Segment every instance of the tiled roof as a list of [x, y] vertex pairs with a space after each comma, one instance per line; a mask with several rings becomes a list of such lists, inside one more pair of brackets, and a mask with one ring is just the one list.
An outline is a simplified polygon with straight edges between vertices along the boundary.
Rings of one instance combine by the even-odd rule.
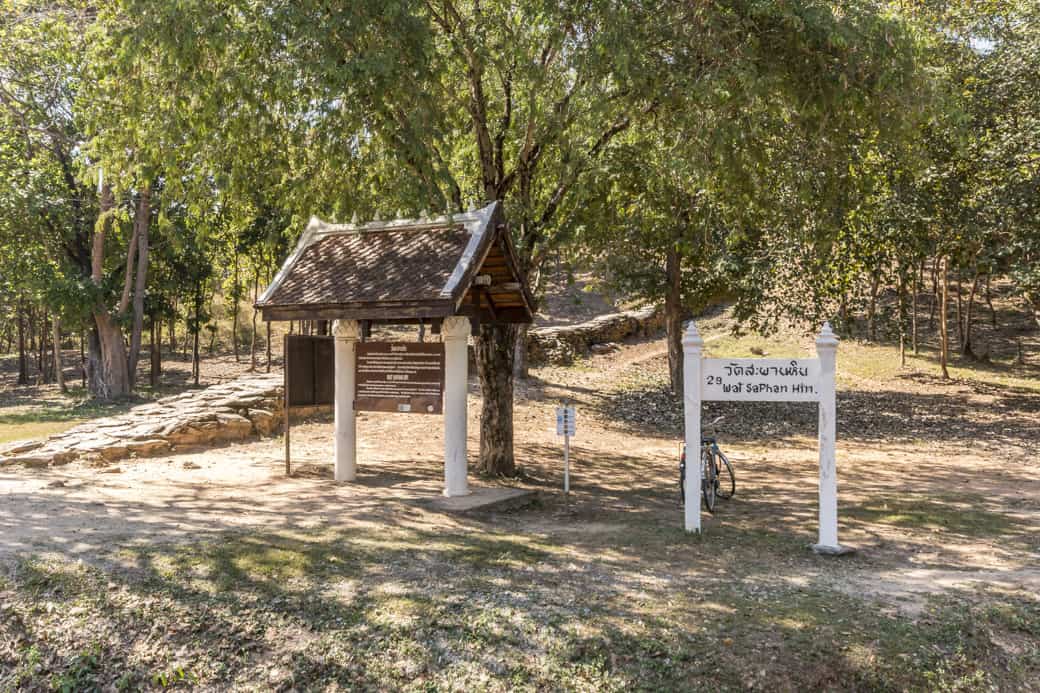
[[393, 301], [437, 301], [469, 242], [470, 234], [462, 224], [450, 226], [387, 228], [376, 230], [355, 230], [333, 233], [317, 239], [305, 248], [281, 283], [261, 302], [265, 305], [348, 304]]

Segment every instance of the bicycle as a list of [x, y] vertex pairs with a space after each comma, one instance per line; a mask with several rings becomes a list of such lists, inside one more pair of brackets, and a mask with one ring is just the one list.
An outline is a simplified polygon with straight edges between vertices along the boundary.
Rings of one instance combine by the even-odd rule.
[[[735, 494], [735, 476], [732, 465], [717, 443], [717, 425], [725, 418], [720, 416], [709, 424], [713, 435], [701, 437], [702, 492], [708, 512], [714, 513], [716, 498], [729, 499]], [[685, 504], [686, 449], [684, 443], [680, 458], [680, 502]]]

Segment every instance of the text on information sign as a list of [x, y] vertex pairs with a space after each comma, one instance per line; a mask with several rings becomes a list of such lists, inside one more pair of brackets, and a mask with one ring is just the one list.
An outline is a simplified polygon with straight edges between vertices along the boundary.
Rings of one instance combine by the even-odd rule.
[[819, 401], [818, 385], [820, 372], [819, 359], [703, 359], [702, 364], [702, 399], [720, 401]]
[[444, 356], [444, 345], [440, 343], [376, 342], [364, 342], [357, 345], [355, 408], [360, 411], [377, 411], [440, 414], [443, 410]]

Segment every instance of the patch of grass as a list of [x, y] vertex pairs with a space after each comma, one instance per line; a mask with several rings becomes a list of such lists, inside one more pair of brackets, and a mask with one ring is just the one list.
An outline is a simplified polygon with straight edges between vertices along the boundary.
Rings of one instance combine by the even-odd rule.
[[38, 405], [11, 408], [7, 411], [0, 409], [0, 443], [17, 440], [39, 438], [62, 432], [88, 420], [116, 415], [124, 412], [138, 402], [102, 403], [86, 400], [78, 400], [71, 396], [67, 400], [57, 401], [48, 401]]
[[1015, 534], [1022, 530], [1009, 515], [980, 508], [981, 500], [963, 496], [956, 499], [936, 498], [932, 496], [924, 498], [893, 496], [879, 496], [862, 503], [848, 506], [842, 510], [850, 518], [907, 528], [953, 533], [973, 537], [994, 537]]

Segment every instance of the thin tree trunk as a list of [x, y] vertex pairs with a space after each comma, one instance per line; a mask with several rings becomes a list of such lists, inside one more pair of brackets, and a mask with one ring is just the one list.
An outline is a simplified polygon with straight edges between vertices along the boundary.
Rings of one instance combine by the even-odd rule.
[[907, 310], [907, 296], [905, 274], [904, 268], [900, 267], [898, 274], [898, 284], [897, 288], [898, 294], [899, 330], [899, 344], [900, 366], [905, 368], [906, 364]]
[[239, 315], [239, 298], [241, 290], [240, 285], [240, 261], [237, 241], [236, 241], [233, 260], [234, 264], [232, 307], [232, 317], [233, 321], [232, 332], [232, 342], [234, 355], [236, 363], [240, 363], [240, 353], [238, 337]]
[[162, 320], [158, 318], [154, 318], [151, 322], [150, 361], [150, 370], [149, 381], [153, 391], [159, 387], [161, 375], [161, 342]]
[[140, 355], [144, 322], [144, 304], [147, 275], [149, 248], [149, 231], [151, 211], [150, 194], [150, 186], [144, 185], [139, 194], [134, 223], [137, 240], [137, 264], [133, 298], [133, 319], [131, 332], [128, 368], [131, 390], [134, 387]]
[[948, 276], [948, 258], [942, 258], [942, 279], [939, 322], [940, 340], [940, 366], [943, 379], [950, 379], [948, 368], [949, 342], [948, 321], [948, 303], [949, 299]]
[[928, 326], [930, 330], [934, 328], [936, 308], [940, 296], [938, 283], [939, 265], [944, 261], [940, 258], [934, 258], [932, 268], [932, 289], [930, 302]]
[[877, 342], [876, 325], [877, 300], [880, 281], [880, 270], [875, 270], [872, 277], [867, 320], [867, 330], [868, 340], [872, 342]]
[[678, 395], [683, 392], [683, 354], [681, 341], [682, 337], [682, 326], [681, 259], [677, 244], [673, 243], [667, 251], [665, 272], [666, 278], [665, 312], [666, 332], [670, 385], [674, 394]]
[[55, 315], [52, 321], [53, 336], [52, 340], [54, 346], [53, 350], [55, 379], [60, 389], [63, 394], [68, 392], [64, 377], [61, 352], [61, 322], [59, 316]]
[[962, 287], [962, 280], [959, 274], [956, 280], [957, 296], [957, 300], [954, 306], [955, 310], [955, 319], [956, 319], [958, 347], [963, 344], [964, 338], [963, 312]]
[[996, 330], [997, 326], [997, 315], [992, 301], [991, 288], [991, 274], [986, 274], [985, 291], [985, 300], [989, 309], [991, 318], [991, 327]]
[[83, 331], [81, 328], [79, 341], [80, 355], [81, 386], [86, 390], [87, 386], [87, 361], [85, 353], [85, 336]]
[[515, 476], [516, 471], [513, 442], [513, 378], [517, 331], [516, 326], [511, 324], [481, 324], [479, 337], [476, 341], [476, 362], [483, 398], [480, 432], [480, 456], [479, 469], [482, 473], [499, 476]]
[[25, 310], [24, 301], [19, 301], [18, 306], [18, 374], [17, 383], [20, 385], [27, 385], [29, 381], [28, 378], [28, 367], [26, 347]]
[[257, 321], [258, 311], [255, 306], [258, 299], [259, 273], [259, 267], [254, 271], [253, 284], [253, 302], [254, 306], [252, 314], [252, 331], [250, 347], [250, 366], [249, 371], [254, 373], [257, 369], [257, 356], [256, 352], [257, 334]]
[[271, 373], [272, 350], [271, 339], [271, 322], [269, 321], [265, 321], [266, 329], [265, 349], [266, 353], [266, 372]]
[[976, 270], [965, 311], [963, 338], [960, 347], [961, 356], [976, 356], [973, 346], [972, 339], [973, 308], [978, 287], [979, 281], [979, 275]]
[[911, 339], [912, 349], [915, 356], [919, 354], [918, 333], [918, 320], [917, 316], [918, 310], [918, 300], [920, 284], [923, 279], [923, 273], [924, 261], [922, 260], [917, 271], [914, 276], [913, 282], [911, 320]]
[[194, 302], [194, 328], [192, 332], [192, 374], [195, 387], [200, 384], [200, 358], [199, 345], [201, 326], [200, 316], [202, 301], [202, 291], [201, 282], [196, 283]]
[[37, 343], [36, 365], [37, 369], [37, 382], [47, 382], [46, 373], [46, 337], [48, 330], [47, 309], [44, 307], [38, 315], [40, 321], [37, 328], [36, 332], [38, 336]]

